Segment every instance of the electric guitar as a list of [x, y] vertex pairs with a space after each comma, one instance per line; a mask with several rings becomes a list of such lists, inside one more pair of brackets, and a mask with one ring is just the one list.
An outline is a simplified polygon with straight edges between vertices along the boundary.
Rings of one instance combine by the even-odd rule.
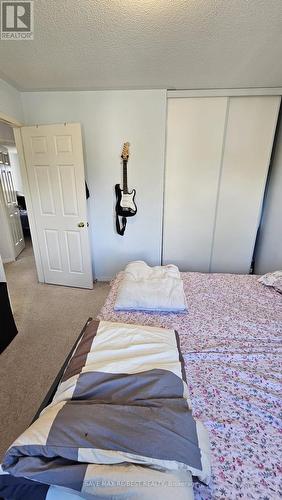
[[116, 197], [117, 201], [116, 206], [116, 212], [117, 216], [128, 217], [134, 216], [137, 212], [137, 208], [134, 199], [135, 201], [136, 190], [128, 191], [127, 174], [127, 165], [129, 157], [129, 142], [124, 143], [121, 156], [123, 164], [123, 189], [121, 189], [120, 184], [116, 184], [115, 187]]

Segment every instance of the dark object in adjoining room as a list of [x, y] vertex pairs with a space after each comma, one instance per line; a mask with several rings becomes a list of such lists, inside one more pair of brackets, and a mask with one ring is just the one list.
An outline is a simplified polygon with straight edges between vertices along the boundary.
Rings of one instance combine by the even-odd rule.
[[6, 282], [0, 282], [0, 353], [2, 353], [18, 333], [16, 325], [14, 319], [10, 303], [7, 286]]
[[25, 197], [22, 195], [17, 194], [17, 199], [20, 215], [20, 217], [22, 228], [24, 235], [30, 236], [30, 230], [28, 216], [26, 206]]

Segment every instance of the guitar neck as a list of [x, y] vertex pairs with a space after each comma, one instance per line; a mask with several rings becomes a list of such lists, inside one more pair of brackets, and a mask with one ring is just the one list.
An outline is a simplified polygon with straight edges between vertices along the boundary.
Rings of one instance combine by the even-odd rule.
[[126, 195], [128, 193], [128, 189], [127, 176], [127, 164], [128, 160], [123, 159], [123, 191]]

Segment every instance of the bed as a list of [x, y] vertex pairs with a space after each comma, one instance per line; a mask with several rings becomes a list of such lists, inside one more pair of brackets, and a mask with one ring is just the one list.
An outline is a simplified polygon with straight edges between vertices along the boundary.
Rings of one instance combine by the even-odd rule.
[[[172, 329], [178, 332], [194, 418], [203, 423], [209, 432], [212, 455], [212, 480], [208, 486], [196, 480], [193, 485], [196, 500], [245, 498], [269, 500], [279, 498], [279, 472], [281, 453], [278, 446], [281, 423], [279, 419], [281, 386], [280, 367], [281, 363], [282, 295], [258, 282], [256, 276], [190, 273], [182, 273], [188, 311], [183, 313], [115, 312], [114, 307], [118, 287], [122, 276], [121, 272], [113, 282], [111, 290], [98, 318], [101, 321], [135, 324]], [[75, 345], [44, 400], [41, 410], [52, 400], [58, 384], [76, 347]], [[79, 336], [78, 343], [84, 334], [85, 328]]]
[[209, 430], [212, 455], [212, 481], [209, 487], [197, 482], [193, 485], [196, 499], [277, 499], [281, 493], [281, 449], [279, 445], [281, 441], [281, 373], [282, 295], [258, 282], [258, 277], [253, 275], [182, 273], [188, 308], [186, 313], [176, 314], [170, 313], [114, 312], [114, 306], [118, 287], [122, 276], [121, 272], [114, 281], [106, 302], [98, 319], [172, 328], [178, 331], [192, 403], [193, 414], [202, 421]]
[[170, 329], [109, 321], [88, 321], [46, 397], [40, 413], [29, 428], [11, 444], [3, 459], [0, 477], [0, 492], [6, 500], [41, 500], [107, 498], [123, 500], [151, 500], [153, 494], [156, 500], [170, 500], [172, 490], [169, 486], [176, 488], [179, 500], [193, 500], [192, 478], [209, 483], [210, 479], [210, 447], [208, 433], [201, 421], [193, 417], [177, 331]]

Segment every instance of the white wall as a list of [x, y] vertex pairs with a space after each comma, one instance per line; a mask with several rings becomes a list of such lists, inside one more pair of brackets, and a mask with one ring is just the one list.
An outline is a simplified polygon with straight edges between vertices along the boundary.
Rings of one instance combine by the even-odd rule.
[[6, 207], [4, 202], [2, 189], [0, 185], [0, 254], [4, 263], [10, 262], [15, 260], [14, 249], [10, 230], [9, 221], [7, 216]]
[[280, 116], [280, 124], [276, 141], [270, 179], [265, 200], [264, 211], [260, 232], [257, 245], [255, 260], [255, 272], [258, 274], [264, 274], [264, 273], [282, 269], [282, 119]]
[[6, 278], [4, 268], [2, 258], [0, 254], [0, 282], [6, 282]]
[[0, 113], [4, 113], [10, 117], [14, 118], [23, 123], [23, 109], [21, 100], [21, 96], [20, 92], [10, 85], [3, 80], [0, 79]]
[[16, 151], [15, 148], [11, 148], [8, 146], [9, 155], [11, 168], [12, 175], [14, 187], [14, 189], [22, 194], [24, 194], [24, 190], [23, 185], [20, 168], [18, 154], [14, 151]]
[[[4, 123], [1, 123], [0, 121], [0, 142], [3, 144], [13, 144], [15, 143], [13, 131], [12, 127]], [[1, 112], [1, 108], [0, 110]]]
[[9, 153], [10, 164], [11, 168], [13, 183], [15, 191], [17, 191], [23, 194], [24, 194], [24, 191], [22, 179], [20, 168], [19, 160], [16, 148], [15, 146], [10, 146], [8, 143], [7, 146], [2, 146], [0, 143], [0, 151], [4, 151]]
[[[31, 92], [22, 94], [25, 123], [29, 125], [68, 122], [81, 122], [85, 144], [86, 177], [91, 195], [89, 202], [89, 220], [91, 232], [94, 272], [97, 279], [103, 280], [108, 279], [123, 268], [126, 263], [134, 259], [143, 259], [152, 265], [160, 264], [163, 196], [163, 183], [166, 115], [166, 91], [162, 90], [144, 91]], [[114, 185], [121, 182], [120, 152], [124, 141], [129, 141], [131, 145], [131, 154], [128, 166], [129, 189], [136, 188], [137, 215], [129, 220], [124, 237], [118, 236], [115, 229], [114, 208]]]

